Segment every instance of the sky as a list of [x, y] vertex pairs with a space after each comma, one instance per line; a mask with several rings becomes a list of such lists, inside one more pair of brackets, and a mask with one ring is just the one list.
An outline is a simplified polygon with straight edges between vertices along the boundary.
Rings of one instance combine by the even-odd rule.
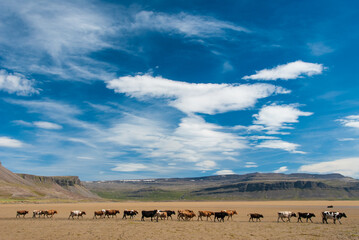
[[58, 175], [75, 175], [84, 180], [140, 179], [147, 178], [190, 177], [258, 172], [291, 173], [339, 173], [359, 179], [359, 28], [359, 3], [355, 1], [308, 0], [298, 1], [272, 0], [194, 1], [81, 1], [40, 1], [13, 0], [0, 2], [0, 100], [0, 160], [4, 166], [15, 172], [49, 176]]

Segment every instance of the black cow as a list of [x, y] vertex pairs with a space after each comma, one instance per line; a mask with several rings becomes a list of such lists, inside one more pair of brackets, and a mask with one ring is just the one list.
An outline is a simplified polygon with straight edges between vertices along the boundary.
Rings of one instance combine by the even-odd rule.
[[167, 221], [169, 217], [170, 217], [172, 221], [172, 215], [175, 215], [175, 211], [169, 210], [165, 210], [161, 212], [166, 212], [167, 214]]
[[141, 221], [146, 221], [144, 220], [145, 216], [147, 218], [151, 218], [151, 221], [153, 221], [153, 218], [157, 212], [157, 210], [154, 210], [150, 211], [142, 211], [142, 214]]
[[314, 213], [306, 213], [298, 212], [298, 220], [297, 222], [299, 222], [299, 221], [302, 222], [301, 218], [305, 218], [306, 220], [306, 222], [308, 222], [308, 218], [312, 223], [314, 222], [310, 219], [313, 217], [316, 217]]
[[255, 218], [257, 223], [257, 221], [261, 221], [260, 217], [261, 218], [263, 218], [265, 217], [261, 214], [257, 213], [251, 213], [246, 216], [250, 216], [249, 221], [249, 223], [252, 219], [253, 223]]
[[215, 222], [217, 218], [219, 222], [222, 221], [224, 222], [224, 218], [229, 215], [227, 212], [221, 211], [223, 212], [215, 212], [214, 221]]
[[132, 218], [138, 214], [139, 213], [135, 210], [124, 210], [123, 214], [123, 218], [121, 219], [127, 219], [127, 216], [130, 216], [130, 219], [134, 219]]

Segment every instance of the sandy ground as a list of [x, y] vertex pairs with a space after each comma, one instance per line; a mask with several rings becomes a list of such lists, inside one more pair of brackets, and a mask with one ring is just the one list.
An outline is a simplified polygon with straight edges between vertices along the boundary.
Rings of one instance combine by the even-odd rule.
[[[111, 202], [93, 203], [31, 204], [0, 204], [0, 240], [21, 239], [78, 239], [139, 239], [143, 240], [150, 239], [206, 239], [289, 239], [359, 239], [359, 201], [278, 201], [258, 202], [253, 201], [249, 202], [133, 202], [115, 203]], [[240, 214], [234, 216], [233, 221], [227, 221], [223, 223], [202, 221], [178, 221], [175, 216], [173, 220], [152, 222], [148, 219], [144, 222], [140, 221], [141, 215], [136, 216], [133, 220], [122, 220], [123, 209], [149, 210], [158, 209], [169, 209], [176, 210], [180, 209], [205, 210], [217, 211], [225, 209], [236, 209]], [[277, 212], [282, 210], [310, 212], [315, 213], [317, 217], [313, 219], [314, 223], [296, 223], [297, 219], [292, 219], [292, 223], [277, 223]], [[37, 209], [56, 209], [59, 213], [52, 219], [32, 219], [30, 214], [23, 219], [15, 219], [16, 211], [22, 209], [30, 211]], [[329, 224], [322, 224], [320, 215], [321, 211], [326, 210], [326, 205], [334, 205], [334, 210], [345, 212], [348, 218], [342, 220], [342, 225], [338, 224], [334, 225], [331, 220]], [[119, 209], [122, 214], [116, 219], [92, 219], [94, 210], [105, 209]], [[85, 210], [87, 214], [83, 219], [67, 220], [70, 210]], [[256, 212], [264, 215], [262, 222], [248, 223], [247, 213]]]

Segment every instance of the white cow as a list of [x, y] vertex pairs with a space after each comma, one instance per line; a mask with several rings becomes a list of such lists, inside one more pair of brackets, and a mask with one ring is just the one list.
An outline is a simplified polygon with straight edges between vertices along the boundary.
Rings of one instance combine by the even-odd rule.
[[84, 214], [85, 215], [87, 214], [83, 211], [77, 210], [73, 210], [75, 211], [71, 211], [69, 216], [68, 218], [69, 220], [71, 216], [73, 220], [75, 215], [76, 216], [77, 216], [78, 219], [81, 215], [82, 219]]
[[328, 219], [333, 219], [333, 223], [335, 224], [337, 219], [339, 223], [342, 224], [340, 221], [341, 218], [343, 217], [347, 218], [346, 214], [345, 213], [335, 212], [325, 211], [323, 212], [322, 213], [322, 221], [323, 223], [327, 223], [328, 224], [327, 218]]
[[289, 220], [286, 220], [290, 222], [290, 218], [292, 217], [296, 217], [296, 214], [294, 212], [286, 211], [282, 211], [278, 212], [278, 217], [277, 221], [278, 223], [280, 218], [284, 223], [284, 218], [286, 218]]

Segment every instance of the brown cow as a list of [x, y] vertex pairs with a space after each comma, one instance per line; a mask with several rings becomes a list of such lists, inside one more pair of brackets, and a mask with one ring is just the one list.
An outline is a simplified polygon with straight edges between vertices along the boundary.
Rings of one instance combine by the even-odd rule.
[[262, 220], [259, 218], [264, 218], [262, 214], [255, 213], [251, 213], [246, 216], [250, 216], [249, 221], [249, 223], [252, 219], [253, 223], [255, 218], [257, 223], [258, 219], [260, 221]]
[[162, 221], [163, 220], [167, 218], [167, 212], [158, 210], [154, 217], [156, 217], [156, 221], [158, 222], [158, 220], [160, 217]]
[[198, 211], [198, 220], [197, 218], [198, 222], [200, 218], [202, 222], [202, 217], [206, 217], [208, 222], [208, 218], [210, 218], [212, 220], [211, 216], [214, 215], [214, 212], [210, 211]]
[[182, 219], [183, 220], [189, 220], [193, 219], [196, 215], [192, 210], [185, 209], [187, 210], [178, 210], [178, 217], [177, 215], [178, 220]]
[[228, 220], [229, 220], [230, 217], [232, 221], [233, 219], [233, 215], [238, 215], [237, 211], [235, 210], [222, 210], [222, 212], [226, 212], [228, 215], [227, 221]]
[[20, 218], [21, 215], [23, 215], [23, 219], [27, 213], [28, 215], [28, 211], [26, 210], [18, 210], [16, 215], [16, 219], [18, 216]]
[[55, 210], [46, 210], [44, 213], [48, 219], [49, 215], [51, 219], [54, 215], [55, 214], [59, 213]]
[[86, 212], [78, 210], [74, 210], [76, 211], [71, 211], [69, 216], [68, 218], [69, 220], [71, 216], [73, 220], [75, 215], [76, 217], [77, 215], [78, 220], [80, 216], [83, 218], [83, 215], [86, 215]]
[[105, 218], [107, 215], [108, 219], [111, 214], [112, 218], [115, 216], [117, 219], [117, 214], [121, 213], [120, 212], [119, 210], [106, 210], [105, 213]]
[[94, 215], [93, 219], [96, 218], [96, 220], [98, 215], [100, 218], [104, 217], [105, 212], [103, 211], [94, 211]]

